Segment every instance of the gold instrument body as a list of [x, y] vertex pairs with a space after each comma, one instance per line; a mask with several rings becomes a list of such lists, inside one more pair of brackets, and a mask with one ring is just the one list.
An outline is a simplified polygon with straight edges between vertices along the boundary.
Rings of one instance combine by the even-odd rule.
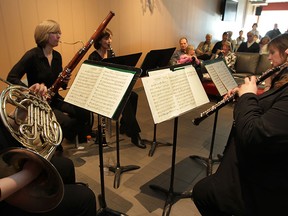
[[16, 147], [4, 149], [0, 154], [0, 178], [7, 177], [21, 170], [25, 161], [30, 160], [39, 164], [42, 169], [41, 174], [31, 183], [7, 198], [8, 202], [26, 211], [35, 213], [46, 212], [51, 210], [58, 206], [62, 199], [64, 194], [64, 187], [61, 176], [53, 165], [49, 161], [53, 155], [57, 146], [62, 142], [62, 130], [52, 110], [47, 102], [40, 97], [31, 92], [28, 88], [16, 85], [10, 85], [3, 90], [0, 96], [0, 115], [3, 123], [7, 130], [23, 147]]

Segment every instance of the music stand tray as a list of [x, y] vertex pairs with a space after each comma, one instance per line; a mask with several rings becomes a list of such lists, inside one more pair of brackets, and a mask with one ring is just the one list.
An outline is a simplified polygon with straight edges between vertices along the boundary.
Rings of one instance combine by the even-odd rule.
[[[119, 118], [129, 98], [133, 88], [142, 71], [138, 68], [109, 63], [86, 60], [82, 65], [70, 89], [65, 98], [65, 101], [88, 110], [97, 114], [103, 116], [117, 121]], [[97, 213], [97, 215], [126, 215], [126, 214], [113, 210], [107, 207], [105, 199], [104, 167], [103, 160], [102, 132], [100, 120], [98, 123], [99, 153], [100, 181], [101, 191], [99, 198], [100, 208]]]
[[152, 50], [146, 54], [146, 56], [141, 66], [142, 71], [141, 77], [146, 76], [147, 76], [147, 70], [149, 70], [154, 69], [159, 67], [163, 67], [167, 66], [176, 48], [177, 47], [173, 47], [171, 48], [162, 49], [156, 50]]
[[122, 65], [131, 66], [135, 67], [140, 58], [142, 54], [142, 52], [138, 52], [140, 53], [136, 53], [127, 55], [119, 56], [108, 58], [103, 59], [102, 62], [106, 62], [111, 63]]

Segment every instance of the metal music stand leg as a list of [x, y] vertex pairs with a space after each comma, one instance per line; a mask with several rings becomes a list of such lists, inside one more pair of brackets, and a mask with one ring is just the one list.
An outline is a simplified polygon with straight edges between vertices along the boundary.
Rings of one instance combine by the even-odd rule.
[[103, 148], [101, 138], [102, 138], [101, 127], [100, 118], [98, 114], [98, 128], [99, 134], [98, 132], [99, 144], [99, 154], [100, 172], [101, 190], [101, 192], [99, 196], [98, 196], [100, 207], [100, 208], [101, 209], [97, 210], [97, 216], [115, 216], [126, 216], [126, 214], [113, 210], [107, 207], [105, 199], [105, 189], [104, 176], [104, 172], [103, 167], [104, 169], [103, 158]]
[[177, 116], [174, 120], [174, 130], [173, 139], [172, 158], [171, 168], [170, 181], [170, 185], [169, 190], [167, 190], [159, 186], [155, 185], [150, 185], [149, 187], [154, 190], [157, 190], [163, 193], [167, 196], [163, 210], [162, 216], [166, 215], [168, 216], [170, 213], [172, 206], [178, 199], [185, 198], [191, 198], [192, 195], [190, 191], [188, 192], [184, 192], [180, 193], [178, 192], [174, 192], [174, 180], [175, 170], [176, 150], [177, 134], [178, 122], [178, 118]]
[[213, 170], [213, 164], [215, 163], [219, 163], [220, 161], [220, 159], [219, 158], [215, 159], [213, 159], [213, 153], [214, 145], [216, 130], [217, 123], [218, 117], [218, 109], [215, 113], [214, 123], [213, 128], [212, 136], [211, 140], [210, 151], [208, 158], [202, 157], [203, 156], [193, 155], [189, 157], [192, 159], [196, 159], [201, 161], [204, 166], [205, 164], [206, 168], [206, 175], [208, 176], [212, 174]]
[[161, 144], [169, 146], [173, 145], [172, 144], [167, 142], [166, 144], [157, 142], [156, 139], [157, 128], [157, 124], [154, 124], [154, 130], [153, 137], [153, 141], [143, 140], [146, 142], [151, 142], [151, 147], [148, 155], [151, 157], [152, 157], [155, 151], [157, 146], [159, 145], [157, 144]]
[[109, 167], [109, 170], [115, 173], [114, 184], [114, 188], [117, 189], [119, 187], [120, 183], [120, 175], [124, 172], [126, 172], [132, 170], [139, 169], [140, 167], [141, 166], [132, 165], [124, 166], [120, 166], [120, 155], [119, 151], [120, 147], [119, 142], [119, 121], [116, 121], [116, 146], [117, 162], [116, 167]]

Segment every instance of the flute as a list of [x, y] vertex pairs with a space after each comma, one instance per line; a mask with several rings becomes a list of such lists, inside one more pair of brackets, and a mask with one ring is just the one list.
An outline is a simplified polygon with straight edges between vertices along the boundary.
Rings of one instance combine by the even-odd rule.
[[58, 77], [53, 84], [48, 90], [46, 95], [45, 96], [45, 97], [49, 103], [51, 100], [62, 86], [66, 83], [66, 78], [71, 75], [71, 74], [73, 70], [87, 52], [94, 42], [100, 35], [104, 30], [112, 18], [115, 14], [114, 13], [110, 11], [106, 18], [104, 19], [97, 29], [93, 34], [87, 43], [75, 54], [73, 58], [59, 75]]
[[[198, 117], [193, 120], [192, 121], [194, 125], [199, 125], [201, 122], [214, 113], [229, 103], [234, 100], [234, 99], [237, 94], [235, 93], [228, 97], [223, 99], [205, 111], [201, 113], [200, 112], [200, 117]], [[267, 78], [279, 71], [283, 70], [287, 65], [288, 64], [287, 62], [283, 63], [283, 64], [273, 68], [269, 69], [262, 74], [261, 76], [257, 77], [256, 84], [258, 85], [262, 82]]]

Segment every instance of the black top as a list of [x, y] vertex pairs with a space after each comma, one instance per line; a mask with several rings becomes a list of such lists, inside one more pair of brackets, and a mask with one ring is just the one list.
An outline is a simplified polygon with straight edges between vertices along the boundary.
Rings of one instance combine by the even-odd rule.
[[7, 79], [10, 83], [26, 86], [21, 80], [26, 73], [28, 82], [28, 87], [36, 83], [43, 83], [49, 88], [54, 83], [58, 76], [62, 71], [62, 58], [59, 52], [53, 50], [53, 58], [50, 67], [48, 60], [45, 56], [43, 50], [39, 47], [35, 47], [25, 53], [23, 57], [15, 65], [9, 73]]
[[242, 42], [237, 50], [237, 52], [246, 52], [255, 53], [259, 53], [260, 49], [260, 47], [258, 43], [256, 42], [255, 42], [249, 47], [247, 46], [247, 42]]

